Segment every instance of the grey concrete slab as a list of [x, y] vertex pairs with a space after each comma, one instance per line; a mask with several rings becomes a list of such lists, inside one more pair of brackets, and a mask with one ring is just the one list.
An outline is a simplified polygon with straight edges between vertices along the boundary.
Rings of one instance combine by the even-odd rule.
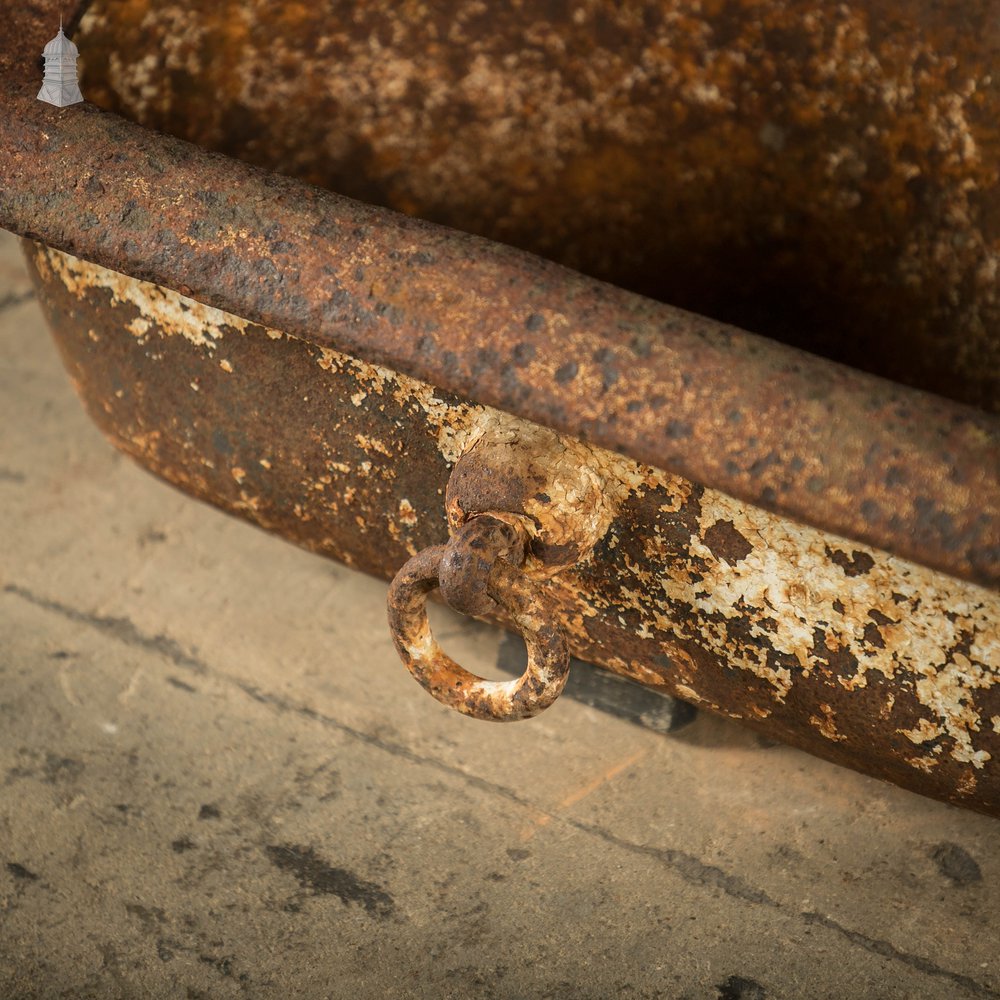
[[[473, 722], [439, 707], [410, 679], [395, 657], [384, 623], [385, 585], [288, 545], [170, 490], [112, 451], [84, 416], [58, 360], [10, 238], [0, 239], [0, 997], [339, 997], [1000, 998], [1000, 825], [764, 742], [733, 724], [705, 716], [669, 737], [566, 697], [535, 721], [505, 727]], [[488, 675], [504, 655], [501, 632], [437, 611], [437, 627], [458, 659]]]

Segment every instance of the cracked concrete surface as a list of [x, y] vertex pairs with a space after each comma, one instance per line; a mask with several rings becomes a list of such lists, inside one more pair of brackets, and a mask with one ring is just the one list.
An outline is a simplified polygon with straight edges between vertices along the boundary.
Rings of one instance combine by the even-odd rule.
[[[734, 725], [705, 716], [670, 737], [567, 697], [533, 722], [501, 727], [474, 722], [438, 706], [419, 689], [397, 660], [384, 622], [385, 585], [287, 545], [176, 493], [113, 452], [90, 425], [68, 384], [32, 296], [13, 239], [0, 239], [0, 996], [16, 998], [434, 997], [697, 998], [1000, 998], [1000, 825], [761, 741]], [[511, 644], [497, 631], [438, 613], [441, 642], [471, 668], [490, 675]]]

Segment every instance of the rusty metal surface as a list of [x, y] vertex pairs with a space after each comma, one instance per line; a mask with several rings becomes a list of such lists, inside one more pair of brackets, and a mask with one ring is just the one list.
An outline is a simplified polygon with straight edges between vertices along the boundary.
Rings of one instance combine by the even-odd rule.
[[[414, 678], [437, 700], [462, 713], [481, 720], [504, 722], [531, 718], [550, 706], [562, 693], [568, 677], [570, 662], [566, 639], [553, 611], [537, 586], [520, 571], [517, 550], [523, 555], [523, 542], [508, 524], [486, 514], [472, 517], [444, 545], [427, 547], [404, 564], [390, 583], [387, 603], [389, 626], [397, 652]], [[431, 631], [426, 611], [426, 598], [439, 584], [445, 600], [457, 610], [481, 616], [497, 612], [519, 632], [527, 647], [527, 665], [521, 676], [511, 681], [487, 681], [462, 668], [443, 651]]]
[[[58, 111], [34, 101], [31, 45], [45, 32], [44, 13], [57, 7], [40, 3], [15, 14], [14, 28], [0, 42], [6, 110], [0, 124], [0, 224], [134, 276], [155, 280], [248, 319], [293, 333], [671, 471], [794, 519], [822, 527], [992, 587], [1000, 583], [1000, 419], [874, 378], [714, 322], [613, 288], [523, 253], [319, 191], [153, 133], [86, 105]], [[958, 7], [948, 3], [930, 18], [934, 24], [964, 23]], [[924, 357], [922, 341], [904, 353]], [[965, 358], [972, 349], [952, 345]]]
[[435, 569], [435, 575], [444, 601], [455, 610], [471, 616], [482, 616], [496, 611], [497, 603], [490, 593], [492, 576], [496, 562], [501, 559], [513, 567], [521, 567], [524, 561], [526, 534], [522, 528], [490, 514], [481, 514], [470, 518], [453, 533]]
[[[461, 494], [444, 488], [460, 457], [473, 463], [493, 447], [541, 455], [554, 490], [576, 490], [605, 504], [591, 513], [585, 537], [574, 538], [548, 493], [528, 496], [512, 477], [487, 498], [502, 509], [513, 499], [524, 508], [529, 554], [537, 537], [561, 537], [567, 566], [553, 576], [525, 560], [575, 655], [753, 726], [819, 756], [965, 807], [1000, 815], [1000, 593], [945, 576], [857, 542], [790, 522], [715, 491], [458, 397], [399, 373], [278, 332], [49, 249], [31, 248], [40, 296], [70, 373], [97, 423], [119, 448], [184, 490], [313, 550], [387, 578], [420, 549], [445, 543], [460, 511]], [[591, 553], [578, 561], [578, 549], [596, 537]]]
[[60, 110], [17, 96], [0, 123], [0, 224], [127, 273], [155, 280], [217, 307], [373, 362], [685, 476], [771, 510], [993, 586], [1000, 582], [1000, 419], [881, 380], [594, 281], [521, 252], [349, 201], [150, 133], [86, 105]]
[[334, 191], [522, 247], [607, 281], [871, 371], [993, 410], [1000, 408], [1000, 302], [997, 295], [1000, 83], [1000, 13], [995, 0], [784, 0], [763, 4], [755, 0], [640, 0], [490, 4], [467, 0], [417, 4], [383, 0], [277, 4], [264, 0], [98, 0], [81, 26], [81, 42], [91, 54], [85, 81], [92, 100], [135, 121]]

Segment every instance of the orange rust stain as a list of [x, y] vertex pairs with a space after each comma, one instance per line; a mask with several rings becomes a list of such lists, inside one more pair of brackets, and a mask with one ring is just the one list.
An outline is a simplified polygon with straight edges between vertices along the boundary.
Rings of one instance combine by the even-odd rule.
[[521, 835], [521, 840], [526, 842], [533, 838], [538, 831], [549, 824], [562, 813], [613, 780], [648, 754], [648, 750], [642, 749], [614, 765], [598, 776], [571, 792], [559, 802], [552, 813], [541, 813], [531, 826], [525, 829]]

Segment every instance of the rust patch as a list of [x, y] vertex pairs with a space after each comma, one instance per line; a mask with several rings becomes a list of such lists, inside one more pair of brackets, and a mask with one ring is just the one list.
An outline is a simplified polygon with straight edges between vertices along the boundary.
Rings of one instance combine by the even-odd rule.
[[753, 547], [747, 540], [735, 527], [731, 521], [717, 521], [706, 530], [704, 536], [705, 544], [716, 558], [726, 560], [729, 564], [733, 565], [741, 561], [752, 551]]
[[838, 549], [828, 549], [827, 552], [831, 560], [842, 568], [847, 577], [854, 577], [868, 573], [874, 567], [874, 561], [870, 555], [863, 551], [855, 550], [849, 556], [847, 552]]

